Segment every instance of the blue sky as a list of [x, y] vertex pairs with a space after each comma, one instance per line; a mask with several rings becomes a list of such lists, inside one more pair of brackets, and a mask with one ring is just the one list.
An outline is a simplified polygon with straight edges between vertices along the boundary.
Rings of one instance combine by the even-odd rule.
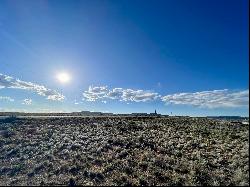
[[[237, 115], [248, 116], [249, 110], [249, 56], [248, 51], [249, 13], [247, 0], [160, 0], [154, 1], [150, 0], [88, 1], [44, 1], [19, 0], [7, 1], [1, 0], [0, 5], [0, 111], [32, 111], [37, 112], [64, 111], [68, 112], [86, 110], [120, 113], [143, 112], [154, 112], [154, 109], [163, 114], [200, 116], [213, 115]], [[58, 75], [65, 71], [70, 77], [70, 81], [65, 84], [57, 79]]]

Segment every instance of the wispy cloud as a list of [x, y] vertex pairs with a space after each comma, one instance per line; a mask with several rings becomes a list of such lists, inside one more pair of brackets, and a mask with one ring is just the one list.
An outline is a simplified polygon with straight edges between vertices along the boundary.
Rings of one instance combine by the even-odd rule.
[[64, 113], [69, 111], [62, 110], [52, 109], [46, 108], [45, 108], [38, 109], [38, 112], [47, 113]]
[[15, 102], [13, 101], [15, 100], [10, 97], [4, 96], [0, 96], [0, 100], [8, 101], [11, 102]]
[[30, 82], [28, 82], [13, 78], [13, 77], [6, 75], [0, 74], [0, 89], [7, 88], [17, 89], [21, 89], [35, 92], [40, 95], [45, 97], [50, 100], [54, 100], [61, 101], [65, 99], [65, 96], [54, 90], [49, 89], [44, 86], [40, 85]]
[[0, 108], [0, 112], [28, 112], [26, 109], [14, 108]]
[[32, 99], [24, 99], [22, 103], [22, 104], [27, 105], [31, 105], [32, 103]]
[[90, 101], [94, 101], [104, 99], [116, 99], [122, 101], [141, 102], [143, 102], [155, 100], [161, 96], [157, 93], [149, 91], [141, 90], [126, 89], [120, 88], [115, 88], [111, 90], [106, 86], [95, 87], [89, 86], [89, 89], [86, 91], [84, 91], [83, 96], [85, 100]]
[[78, 101], [76, 98], [73, 103], [76, 105], [82, 104], [82, 101]]
[[178, 104], [185, 105], [191, 105], [206, 108], [211, 108], [230, 107], [228, 108], [235, 107], [245, 107], [249, 106], [249, 90], [237, 91], [231, 91], [227, 89], [223, 89], [225, 90], [219, 90], [205, 91], [190, 93], [180, 93], [169, 95], [162, 97], [162, 101], [163, 101], [168, 104], [175, 104], [180, 105]]
[[157, 85], [158, 88], [161, 88], [162, 86], [161, 82], [158, 82]]

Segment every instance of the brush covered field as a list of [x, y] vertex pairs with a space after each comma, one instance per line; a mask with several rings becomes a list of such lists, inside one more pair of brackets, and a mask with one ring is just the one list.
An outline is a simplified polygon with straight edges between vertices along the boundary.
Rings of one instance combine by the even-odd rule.
[[145, 117], [93, 117], [75, 118], [34, 118], [18, 119], [10, 123], [0, 122], [0, 185], [103, 185], [166, 185], [170, 186], [181, 185], [240, 185], [245, 186], [249, 185], [249, 125], [240, 124], [202, 118], [170, 117], [163, 118]]

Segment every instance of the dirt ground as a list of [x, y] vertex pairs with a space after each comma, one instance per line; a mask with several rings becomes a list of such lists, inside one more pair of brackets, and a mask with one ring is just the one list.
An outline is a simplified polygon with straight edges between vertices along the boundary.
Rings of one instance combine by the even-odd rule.
[[103, 185], [187, 185], [249, 185], [249, 125], [240, 124], [199, 118], [176, 118], [172, 117], [164, 118], [156, 118], [94, 117], [86, 117], [84, 118], [68, 118], [18, 119], [9, 123], [0, 123], [0, 185]]

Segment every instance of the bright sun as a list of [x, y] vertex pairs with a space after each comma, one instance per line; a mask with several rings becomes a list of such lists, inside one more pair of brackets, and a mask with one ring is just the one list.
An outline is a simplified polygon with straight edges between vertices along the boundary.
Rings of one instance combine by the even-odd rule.
[[58, 80], [62, 83], [68, 83], [70, 80], [70, 75], [68, 73], [64, 72], [60, 73], [58, 73], [57, 76], [57, 80]]

